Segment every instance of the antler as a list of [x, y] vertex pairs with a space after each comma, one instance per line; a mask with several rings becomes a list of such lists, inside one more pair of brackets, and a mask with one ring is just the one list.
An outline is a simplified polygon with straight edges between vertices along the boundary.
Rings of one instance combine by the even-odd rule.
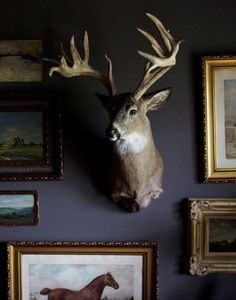
[[116, 90], [112, 73], [112, 63], [110, 59], [105, 55], [106, 61], [107, 59], [109, 69], [108, 70], [108, 76], [105, 76], [98, 71], [93, 68], [89, 65], [89, 45], [88, 34], [85, 30], [83, 45], [84, 55], [84, 59], [82, 59], [75, 45], [74, 37], [73, 35], [70, 41], [70, 46], [71, 54], [73, 59], [72, 66], [68, 65], [67, 61], [71, 62], [66, 55], [62, 47], [62, 56], [60, 62], [54, 61], [60, 66], [50, 68], [49, 75], [52, 76], [54, 72], [57, 72], [64, 77], [83, 76], [90, 76], [95, 78], [99, 80], [107, 89], [110, 96], [115, 96]]
[[133, 96], [138, 101], [152, 85], [162, 76], [173, 66], [175, 65], [176, 61], [176, 56], [178, 52], [180, 43], [184, 40], [176, 42], [170, 33], [165, 28], [158, 18], [148, 13], [146, 15], [153, 21], [157, 28], [163, 40], [164, 46], [165, 44], [166, 49], [163, 49], [151, 34], [139, 28], [138, 27], [138, 31], [144, 35], [150, 42], [157, 55], [157, 56], [152, 55], [138, 50], [138, 54], [148, 60], [145, 68], [144, 75]]

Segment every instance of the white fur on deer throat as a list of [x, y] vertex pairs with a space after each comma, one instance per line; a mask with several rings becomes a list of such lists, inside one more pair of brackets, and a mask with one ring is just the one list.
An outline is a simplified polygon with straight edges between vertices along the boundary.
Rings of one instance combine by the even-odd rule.
[[123, 155], [130, 152], [137, 153], [141, 152], [143, 150], [147, 143], [147, 138], [142, 134], [137, 133], [133, 133], [125, 136], [120, 139], [115, 143], [117, 151], [119, 152], [119, 154]]

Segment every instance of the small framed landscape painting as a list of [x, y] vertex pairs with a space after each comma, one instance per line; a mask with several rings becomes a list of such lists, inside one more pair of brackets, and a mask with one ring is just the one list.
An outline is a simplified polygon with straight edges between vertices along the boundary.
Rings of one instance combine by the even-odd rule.
[[9, 300], [30, 300], [67, 299], [75, 300], [79, 299], [110, 300], [116, 299], [123, 300], [156, 300], [158, 296], [157, 261], [157, 243], [101, 243], [61, 242], [18, 242], [16, 243], [8, 243]]
[[209, 199], [205, 198], [199, 199], [194, 198], [189, 200], [190, 232], [191, 237], [190, 242], [191, 255], [190, 256], [190, 273], [193, 275], [205, 275], [211, 272], [236, 272], [236, 199]]
[[19, 82], [42, 81], [42, 40], [2, 40], [0, 43], [0, 82]]
[[236, 57], [216, 56], [211, 56], [209, 57], [203, 57], [203, 76], [204, 98], [204, 118], [205, 128], [204, 132], [205, 146], [205, 182], [236, 182]]
[[13, 93], [0, 93], [0, 180], [51, 180], [62, 179], [63, 168], [62, 145], [61, 113], [59, 104], [60, 100], [57, 96], [45, 93], [25, 93], [21, 92]]
[[0, 226], [10, 226], [37, 225], [39, 222], [39, 216], [38, 193], [35, 191], [0, 191]]

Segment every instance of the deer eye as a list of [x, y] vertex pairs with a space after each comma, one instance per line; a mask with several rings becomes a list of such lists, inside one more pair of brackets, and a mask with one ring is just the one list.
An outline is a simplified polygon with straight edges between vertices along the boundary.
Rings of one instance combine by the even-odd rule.
[[137, 110], [135, 109], [131, 109], [130, 111], [130, 115], [135, 115], [137, 112]]

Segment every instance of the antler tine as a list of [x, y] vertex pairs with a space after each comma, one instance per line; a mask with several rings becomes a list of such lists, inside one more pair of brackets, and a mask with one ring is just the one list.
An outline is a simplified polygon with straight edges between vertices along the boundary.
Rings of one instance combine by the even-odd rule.
[[[81, 65], [79, 64], [83, 64], [83, 61], [75, 45], [75, 43], [74, 34], [71, 38], [70, 43], [71, 54], [73, 59], [73, 66], [76, 66], [74, 67]], [[85, 33], [86, 35], [86, 30]]]
[[87, 31], [85, 31], [83, 44], [84, 52], [84, 60], [87, 64], [89, 60], [89, 54], [90, 50], [89, 49], [89, 44], [88, 35]]
[[156, 26], [161, 35], [164, 42], [168, 50], [171, 51], [172, 46], [175, 45], [175, 42], [173, 38], [169, 32], [169, 31], [165, 29], [165, 28], [159, 19], [153, 15], [149, 13], [145, 14], [151, 19]]
[[68, 65], [67, 61], [70, 62], [65, 53], [64, 49], [62, 47], [62, 56], [60, 62], [57, 62], [59, 66], [50, 68], [49, 75], [52, 76], [54, 72], [58, 72], [61, 76], [65, 77], [84, 76], [88, 76], [93, 77], [99, 80], [107, 89], [110, 96], [114, 96], [116, 90], [112, 73], [112, 62], [106, 55], [106, 59], [108, 63], [109, 68], [108, 73], [108, 77], [102, 74], [89, 65], [89, 42], [88, 35], [87, 31], [85, 31], [83, 42], [84, 59], [83, 60], [75, 45], [75, 41], [74, 36], [71, 37], [70, 44], [71, 55], [73, 60], [72, 67]]
[[112, 61], [111, 60], [106, 54], [105, 57], [108, 63], [108, 67], [109, 81], [111, 85], [112, 94], [115, 95], [117, 91], [116, 92], [116, 88], [113, 75]]
[[146, 91], [162, 76], [173, 66], [175, 65], [176, 61], [176, 56], [178, 52], [180, 43], [183, 41], [181, 40], [176, 42], [172, 36], [169, 32], [164, 26], [159, 19], [151, 14], [147, 13], [146, 15], [153, 21], [157, 28], [161, 36], [164, 43], [165, 49], [163, 49], [153, 36], [147, 32], [139, 28], [138, 27], [138, 31], [146, 37], [151, 44], [156, 54], [157, 55], [153, 55], [142, 51], [138, 51], [138, 54], [147, 60], [149, 64], [147, 65], [145, 70], [144, 75], [141, 82], [134, 93], [133, 97], [138, 101]]
[[[145, 36], [150, 42], [153, 48], [158, 54], [160, 57], [164, 57], [164, 52], [160, 45], [159, 44], [152, 35], [145, 31], [139, 28], [137, 28], [139, 32]], [[137, 52], [141, 55], [143, 55], [146, 53], [139, 51]]]

